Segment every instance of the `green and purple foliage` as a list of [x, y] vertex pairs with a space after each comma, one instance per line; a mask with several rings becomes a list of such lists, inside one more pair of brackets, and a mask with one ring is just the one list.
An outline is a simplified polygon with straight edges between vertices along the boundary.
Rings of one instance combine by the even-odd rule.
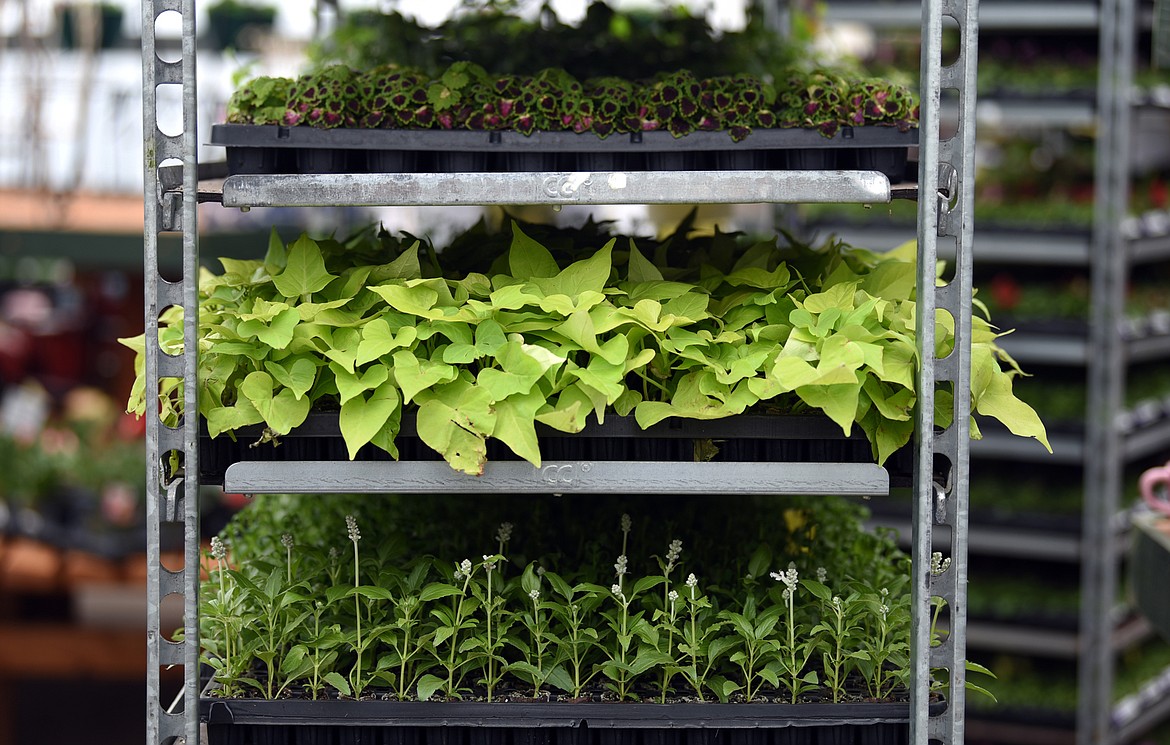
[[230, 123], [281, 124], [289, 126], [489, 130], [590, 132], [602, 138], [614, 133], [664, 130], [679, 138], [695, 131], [726, 131], [735, 142], [745, 139], [754, 128], [812, 128], [831, 138], [843, 126], [894, 125], [904, 132], [916, 124], [919, 109], [915, 95], [905, 87], [878, 79], [849, 80], [828, 72], [788, 72], [777, 86], [751, 74], [701, 79], [686, 69], [662, 74], [644, 82], [608, 76], [581, 81], [561, 68], [548, 68], [531, 75], [493, 75], [472, 62], [456, 62], [436, 79], [418, 69], [387, 64], [360, 75], [339, 64], [293, 81], [279, 78], [258, 78], [237, 90], [228, 106]]
[[322, 128], [355, 127], [362, 117], [362, 105], [359, 87], [359, 77], [345, 65], [329, 66], [318, 73], [300, 76], [289, 92], [289, 102], [283, 122], [289, 126], [306, 125]]
[[227, 104], [227, 119], [229, 123], [273, 124], [283, 124], [292, 81], [286, 78], [262, 76], [249, 81], [233, 93]]
[[392, 66], [378, 67], [363, 76], [358, 83], [365, 113], [360, 125], [367, 128], [387, 128], [428, 127], [434, 120], [433, 110], [427, 100], [427, 86], [429, 79], [417, 70]]
[[827, 72], [815, 72], [806, 76], [800, 73], [788, 74], [786, 89], [779, 96], [778, 103], [782, 104], [780, 118], [783, 126], [815, 128], [828, 137], [835, 135], [842, 123], [844, 107], [850, 92], [849, 84], [842, 78]]

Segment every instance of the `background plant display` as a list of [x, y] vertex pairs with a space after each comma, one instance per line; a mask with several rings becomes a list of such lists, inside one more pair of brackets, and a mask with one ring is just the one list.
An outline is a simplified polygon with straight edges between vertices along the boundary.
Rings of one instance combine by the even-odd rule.
[[[200, 412], [212, 437], [263, 422], [268, 441], [290, 433], [315, 409], [335, 411], [351, 459], [369, 442], [397, 458], [395, 441], [406, 406], [415, 410], [418, 436], [454, 468], [472, 475], [483, 473], [488, 438], [500, 440], [525, 461], [541, 463], [536, 422], [571, 435], [610, 412], [633, 416], [643, 429], [667, 418], [716, 419], [753, 411], [780, 413], [820, 410], [847, 434], [858, 424], [880, 464], [910, 440], [915, 400], [915, 268], [899, 254], [881, 256], [832, 241], [818, 248], [780, 239], [753, 242], [731, 233], [691, 239], [688, 221], [662, 242], [608, 236], [600, 225], [546, 235], [544, 245], [513, 222], [509, 236], [487, 239], [475, 228], [443, 254], [447, 279], [433, 247], [409, 236], [398, 239], [371, 229], [344, 241], [300, 238], [288, 246], [273, 233], [265, 260], [221, 260], [226, 273], [201, 275]], [[987, 321], [975, 318], [972, 339], [972, 411], [1001, 420], [1012, 432], [1048, 443], [1034, 411], [1011, 393], [1018, 366], [995, 344], [996, 332]], [[170, 308], [161, 316], [160, 343], [168, 354], [182, 350], [182, 309]], [[176, 422], [181, 412], [181, 380], [162, 385], [157, 398], [164, 421]], [[953, 321], [943, 312], [936, 319], [938, 355], [953, 347]], [[145, 413], [148, 399], [141, 374], [128, 402], [130, 411]], [[945, 427], [951, 392], [941, 390], [935, 421]], [[124, 342], [141, 352], [143, 343], [142, 336]], [[375, 256], [396, 256], [390, 263], [371, 263]]]
[[349, 13], [333, 32], [309, 49], [309, 59], [315, 69], [338, 63], [363, 70], [390, 63], [419, 68], [435, 76], [452, 60], [467, 60], [503, 73], [522, 74], [544, 67], [559, 67], [580, 78], [630, 74], [631, 69], [645, 76], [686, 66], [700, 76], [717, 76], [729, 71], [762, 74], [816, 59], [809, 19], [795, 9], [789, 35], [781, 35], [767, 24], [763, 7], [757, 2], [748, 3], [742, 30], [718, 30], [680, 4], [655, 8], [615, 8], [603, 2], [590, 2], [579, 23], [564, 23], [547, 3], [536, 13], [525, 13], [521, 2], [487, 0], [465, 3], [438, 26], [428, 27], [398, 12], [361, 11]]
[[[280, 495], [265, 497], [241, 514], [213, 544], [202, 594], [202, 641], [221, 696], [302, 697], [386, 695], [399, 700], [577, 698], [728, 701], [879, 700], [903, 696], [908, 662], [908, 561], [888, 536], [862, 531], [863, 510], [841, 499], [744, 499], [714, 520], [709, 499], [639, 499], [640, 517], [621, 514], [623, 499], [600, 499], [586, 510], [565, 500], [501, 499], [471, 509], [457, 497], [427, 501], [362, 496], [329, 498]], [[706, 525], [701, 534], [682, 533], [682, 525]], [[516, 522], [488, 523], [500, 514], [516, 516]], [[938, 556], [934, 571], [945, 571], [946, 562]], [[442, 546], [441, 559], [425, 552]]]
[[727, 130], [735, 141], [744, 139], [754, 127], [812, 128], [832, 137], [841, 126], [884, 125], [906, 130], [917, 124], [918, 100], [906, 87], [877, 78], [849, 78], [827, 71], [804, 72], [792, 70], [777, 75], [774, 81], [745, 74], [699, 77], [689, 70], [668, 71], [642, 81], [613, 76], [578, 79], [561, 68], [544, 68], [524, 74], [490, 73], [477, 64], [460, 60], [434, 76], [415, 68], [385, 65], [360, 73], [340, 64], [295, 79], [259, 77], [242, 85], [228, 101], [228, 123], [287, 126], [491, 130], [592, 132], [603, 138], [611, 134], [664, 130], [678, 137], [697, 131]]

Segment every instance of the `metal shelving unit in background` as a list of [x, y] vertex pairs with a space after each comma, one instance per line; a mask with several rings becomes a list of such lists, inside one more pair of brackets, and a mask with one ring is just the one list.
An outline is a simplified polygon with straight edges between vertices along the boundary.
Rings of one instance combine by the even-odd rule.
[[[952, 427], [938, 433], [933, 426], [935, 390], [945, 385], [966, 391], [970, 385], [972, 191], [977, 0], [926, 1], [919, 11], [923, 31], [920, 166], [916, 188], [900, 190], [880, 174], [865, 171], [708, 173], [691, 171], [648, 173], [415, 174], [263, 177], [233, 176], [217, 183], [198, 183], [195, 64], [195, 0], [145, 0], [142, 5], [145, 181], [146, 339], [157, 338], [159, 312], [180, 305], [188, 319], [197, 319], [198, 238], [196, 205], [205, 200], [235, 207], [378, 204], [419, 205], [514, 203], [554, 204], [841, 201], [871, 203], [918, 194], [919, 256], [918, 309], [927, 318], [944, 309], [956, 320], [956, 344], [949, 356], [935, 360], [934, 325], [920, 330], [913, 545], [911, 738], [915, 745], [960, 745], [964, 737], [965, 617], [969, 396], [954, 396]], [[199, 673], [198, 416], [190, 415], [174, 430], [153, 415], [147, 419], [148, 481], [148, 745], [199, 742]], [[750, 466], [712, 463], [665, 472], [639, 463], [625, 468], [626, 491], [725, 493], [747, 466], [760, 471], [766, 491], [868, 494], [889, 491], [882, 469], [822, 465], [761, 463]], [[541, 469], [500, 463], [478, 480], [441, 476], [441, 490], [474, 493], [522, 490], [550, 494], [612, 491], [616, 475], [603, 465], [547, 462]], [[324, 470], [299, 462], [280, 471], [239, 469], [232, 474], [232, 488], [255, 492], [301, 487], [325, 493], [370, 487], [369, 463], [338, 463]], [[164, 356], [157, 344], [146, 344], [147, 388], [166, 378], [185, 380], [185, 412], [197, 412], [197, 323], [186, 324], [184, 355]], [[181, 85], [185, 126], [181, 135], [167, 136], [156, 128], [156, 101], [158, 85]], [[183, 17], [182, 59], [167, 63], [155, 57], [155, 19], [168, 10]], [[167, 230], [183, 234], [183, 273], [178, 281], [166, 281], [158, 269], [158, 235]], [[373, 478], [395, 478], [397, 486], [433, 490], [434, 463], [400, 462]], [[183, 596], [185, 637], [180, 643], [164, 639], [158, 609], [167, 595]], [[159, 535], [167, 524], [183, 526], [185, 565], [175, 571], [161, 565]], [[940, 142], [940, 101], [943, 88], [960, 90], [962, 116], [957, 133]], [[164, 665], [184, 668], [183, 697], [173, 712], [160, 697], [159, 671]], [[958, 270], [950, 283], [937, 288], [934, 267], [940, 236], [954, 244]], [[942, 32], [945, 16], [959, 27], [962, 48], [955, 64], [942, 67]], [[950, 608], [950, 634], [937, 646], [930, 645], [931, 611], [936, 597]], [[932, 670], [941, 670], [950, 682], [948, 707], [931, 717], [929, 709]], [[928, 571], [937, 526], [952, 563], [940, 576]], [[182, 178], [178, 179], [160, 169], [177, 161]]]
[[[1055, 645], [1079, 661], [1079, 705], [1076, 714], [1076, 739], [1080, 745], [1128, 742], [1170, 716], [1170, 706], [1156, 697], [1130, 697], [1114, 705], [1114, 658], [1116, 651], [1142, 637], [1129, 620], [1120, 625], [1115, 608], [1127, 521], [1118, 518], [1126, 466], [1170, 449], [1170, 418], [1143, 421], [1123, 407], [1127, 370], [1135, 363], [1170, 360], [1170, 336], [1152, 322], [1139, 334], [1124, 316], [1126, 282], [1138, 268], [1170, 260], [1170, 213], [1126, 216], [1136, 148], [1150, 132], [1136, 123], [1167, 115], [1150, 96], [1134, 94], [1135, 38], [1153, 26], [1149, 4], [1136, 0], [1090, 0], [1072, 3], [984, 1], [979, 12], [981, 30], [1097, 32], [1101, 54], [1096, 95], [1068, 99], [981, 98], [976, 117], [981, 127], [1020, 130], [1093, 127], [1096, 131], [1094, 220], [1092, 230], [1015, 231], [980, 228], [972, 244], [976, 262], [991, 265], [1067, 268], [1086, 267], [1092, 279], [1091, 322], [1083, 335], [1018, 332], [1003, 338], [1001, 345], [1023, 365], [1074, 368], [1086, 371], [1091, 399], [1083, 432], [1052, 433], [1053, 455], [1023, 449], [1007, 432], [991, 428], [970, 448], [975, 459], [1043, 463], [1085, 468], [1082, 528], [1074, 537], [1030, 527], [1010, 530], [975, 523], [969, 531], [971, 553], [1003, 557], [1005, 547], [1018, 557], [1080, 563], [1082, 600], [1078, 634]], [[886, 29], [913, 26], [913, 2], [833, 2], [827, 5], [827, 17]], [[1011, 629], [974, 626], [968, 640], [971, 647], [1040, 652]], [[903, 229], [889, 226], [832, 229], [839, 237], [864, 245], [894, 247], [909, 237]], [[980, 735], [1029, 743], [1053, 735], [1050, 728], [1011, 723], [981, 726]]]

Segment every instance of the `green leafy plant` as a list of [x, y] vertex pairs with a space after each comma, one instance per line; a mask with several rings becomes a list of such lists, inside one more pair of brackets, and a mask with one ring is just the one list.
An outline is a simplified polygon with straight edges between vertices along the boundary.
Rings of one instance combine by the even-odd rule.
[[912, 92], [897, 83], [871, 78], [857, 80], [822, 71], [810, 73], [792, 69], [777, 77], [779, 85], [749, 74], [700, 78], [687, 69], [661, 72], [647, 80], [629, 80], [613, 75], [579, 79], [561, 68], [548, 67], [525, 74], [490, 72], [474, 62], [462, 60], [433, 75], [414, 67], [380, 65], [361, 73], [343, 65], [330, 65], [293, 80], [261, 76], [239, 86], [229, 101], [228, 122], [246, 124], [283, 124], [288, 126], [490, 130], [591, 132], [603, 138], [611, 134], [663, 130], [679, 138], [696, 131], [727, 131], [734, 142], [746, 139], [754, 128], [810, 128], [832, 138], [842, 126], [895, 126], [906, 132], [917, 123], [918, 105]]
[[[535, 423], [572, 434], [611, 412], [631, 414], [643, 429], [668, 418], [715, 419], [752, 411], [783, 412], [822, 411], [849, 434], [856, 423], [868, 437], [878, 464], [908, 442], [912, 432], [917, 358], [912, 247], [882, 256], [831, 241], [819, 248], [778, 240], [749, 243], [725, 233], [694, 241], [681, 232], [661, 243], [644, 242], [654, 261], [647, 259], [633, 239], [608, 238], [600, 249], [575, 243], [554, 253], [513, 222], [507, 242], [485, 241], [485, 255], [446, 278], [424, 275], [417, 239], [401, 242], [367, 231], [345, 241], [299, 238], [287, 247], [274, 233], [264, 261], [222, 260], [226, 272], [201, 277], [200, 409], [212, 437], [263, 423], [266, 441], [277, 441], [304, 422], [312, 409], [335, 411], [351, 459], [368, 443], [397, 457], [395, 441], [405, 408], [415, 410], [417, 435], [458, 471], [482, 474], [489, 439], [497, 439], [535, 466], [542, 462]], [[995, 343], [999, 334], [983, 317], [972, 318], [972, 409], [1000, 420], [1014, 433], [1047, 443], [1043, 425], [1033, 410], [1012, 394], [1012, 380], [1023, 372]], [[183, 318], [173, 307], [161, 319], [160, 341], [169, 350], [181, 349]], [[164, 420], [174, 424], [181, 413], [180, 380], [161, 388], [158, 398]], [[936, 318], [938, 354], [953, 347], [953, 318], [941, 311]], [[141, 373], [127, 408], [145, 414], [147, 401]], [[949, 391], [936, 395], [936, 425], [949, 426]], [[395, 256], [388, 264], [365, 263], [378, 248]], [[142, 354], [140, 337], [123, 341]]]

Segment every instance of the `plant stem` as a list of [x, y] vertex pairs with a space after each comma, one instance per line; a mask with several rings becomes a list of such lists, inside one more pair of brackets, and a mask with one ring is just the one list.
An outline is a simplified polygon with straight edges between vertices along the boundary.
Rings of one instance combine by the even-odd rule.
[[487, 653], [488, 657], [487, 664], [487, 701], [491, 703], [494, 685], [494, 649], [492, 645], [492, 631], [494, 612], [492, 605], [492, 569], [487, 569]]
[[355, 592], [357, 657], [355, 669], [354, 694], [355, 699], [360, 699], [361, 687], [361, 660], [363, 651], [361, 633], [361, 594], [357, 591], [360, 586], [359, 555], [358, 542], [353, 541], [355, 562], [354, 573], [354, 582]]

